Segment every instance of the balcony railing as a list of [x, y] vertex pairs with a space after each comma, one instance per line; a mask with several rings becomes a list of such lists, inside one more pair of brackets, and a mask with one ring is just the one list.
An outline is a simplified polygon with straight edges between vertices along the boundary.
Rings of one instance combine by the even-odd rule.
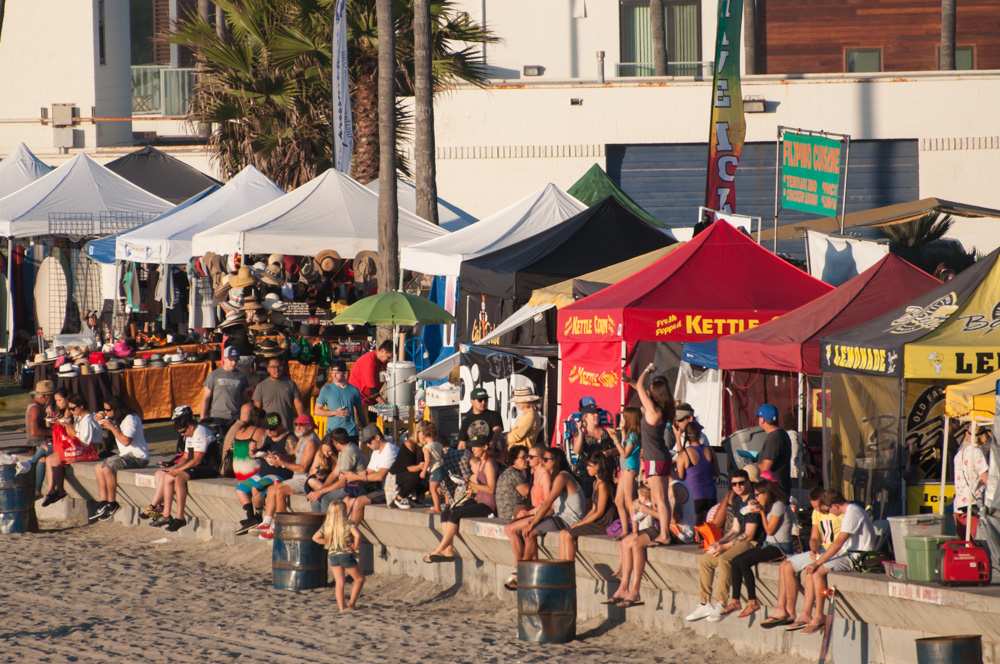
[[153, 65], [131, 66], [132, 82], [132, 112], [136, 115], [184, 116], [188, 114], [190, 102], [194, 89], [196, 71], [192, 68], [175, 68]]
[[[667, 76], [682, 76], [700, 78], [712, 78], [713, 61], [694, 61], [690, 62], [675, 61], [667, 63]], [[632, 62], [616, 63], [616, 77], [650, 77], [655, 76], [655, 65], [651, 62], [636, 63]]]

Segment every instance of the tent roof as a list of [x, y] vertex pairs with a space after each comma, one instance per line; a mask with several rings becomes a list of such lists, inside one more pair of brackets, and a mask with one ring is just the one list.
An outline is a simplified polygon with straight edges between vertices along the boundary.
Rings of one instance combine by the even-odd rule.
[[91, 223], [91, 232], [99, 233], [101, 217], [129, 221], [136, 219], [143, 221], [170, 208], [172, 204], [140, 188], [99, 164], [86, 154], [82, 153], [52, 171], [15, 192], [0, 199], [0, 236], [26, 237], [50, 234], [50, 219], [55, 215], [71, 215], [74, 221]]
[[658, 227], [665, 227], [664, 223], [658, 220], [640, 206], [614, 182], [600, 166], [596, 163], [568, 189], [568, 193], [587, 205], [594, 205], [602, 201], [609, 196], [613, 196], [627, 209], [646, 222]]
[[470, 227], [459, 230], [445, 237], [421, 243], [401, 250], [401, 267], [427, 274], [456, 276], [460, 273], [462, 262], [499, 250], [538, 234], [585, 210], [585, 205], [550, 183], [542, 189], [479, 221]]
[[642, 340], [669, 341], [699, 341], [739, 332], [780, 315], [831, 290], [829, 286], [776, 256], [724, 221], [718, 220], [691, 240], [643, 270], [560, 310], [558, 332], [560, 341], [611, 341], [623, 339], [630, 344]]
[[[441, 227], [452, 232], [466, 227], [476, 222], [476, 217], [438, 196], [438, 222]], [[397, 178], [397, 204], [401, 208], [416, 215], [416, 188], [414, 183], [404, 178]], [[379, 180], [375, 179], [365, 186], [378, 195], [379, 189]]]
[[466, 292], [483, 293], [506, 298], [523, 293], [525, 300], [533, 288], [578, 275], [583, 271], [594, 270], [635, 256], [637, 252], [652, 247], [662, 247], [673, 243], [673, 239], [633, 214], [613, 197], [608, 197], [604, 201], [533, 237], [463, 263], [460, 275], [461, 288]]
[[222, 184], [217, 180], [182, 161], [151, 146], [148, 146], [107, 163], [106, 167], [141, 188], [175, 204], [180, 203], [214, 184]]
[[[997, 369], [995, 357], [997, 342], [992, 332], [994, 325], [999, 326], [1000, 311], [993, 313], [1000, 298], [1000, 273], [997, 266], [998, 249], [948, 281], [895, 307], [867, 323], [826, 336], [821, 339], [822, 370], [915, 378], [921, 377], [939, 380], [970, 378]], [[975, 356], [977, 348], [988, 352], [994, 359], [980, 364]], [[965, 353], [961, 358], [955, 353]]]
[[546, 304], [560, 308], [574, 303], [574, 281], [582, 281], [607, 285], [615, 283], [626, 277], [647, 267], [658, 259], [680, 247], [682, 243], [676, 243], [646, 253], [554, 284], [533, 290], [529, 305], [536, 306]]
[[721, 338], [719, 342], [719, 366], [724, 369], [758, 369], [820, 375], [820, 337], [867, 321], [891, 308], [900, 305], [940, 284], [940, 281], [893, 254], [888, 254], [868, 269], [831, 291], [774, 320], [742, 333]]
[[994, 417], [996, 404], [997, 385], [1000, 380], [1000, 371], [999, 371], [959, 384], [945, 386], [945, 410], [947, 415], [951, 417]]
[[[1000, 217], [1000, 210], [965, 204], [932, 197], [859, 211], [844, 216], [844, 228], [879, 227], [911, 222], [929, 213], [934, 212], [962, 217]], [[778, 240], [799, 240], [806, 230], [811, 230], [832, 233], [838, 232], [840, 227], [837, 217], [811, 219], [778, 226]]]
[[167, 212], [148, 224], [117, 236], [115, 254], [118, 259], [138, 262], [163, 264], [186, 263], [192, 256], [192, 238], [197, 232], [210, 229], [228, 220], [257, 208], [283, 195], [283, 190], [252, 166], [247, 166], [222, 187], [213, 186], [213, 194], [186, 205], [182, 209], [176, 208]]
[[10, 194], [52, 171], [53, 168], [44, 163], [36, 157], [24, 143], [19, 143], [15, 150], [0, 162], [0, 197]]
[[[295, 255], [311, 255], [328, 248], [336, 251], [344, 258], [352, 258], [359, 252], [365, 250], [377, 251], [378, 245], [378, 195], [348, 176], [334, 169], [329, 169], [320, 175], [290, 192], [268, 203], [208, 230], [195, 234], [192, 240], [194, 255], [201, 255], [209, 251], [226, 254], [236, 251], [243, 253], [279, 253]], [[447, 231], [400, 208], [398, 220], [399, 243], [401, 247], [446, 235]]]

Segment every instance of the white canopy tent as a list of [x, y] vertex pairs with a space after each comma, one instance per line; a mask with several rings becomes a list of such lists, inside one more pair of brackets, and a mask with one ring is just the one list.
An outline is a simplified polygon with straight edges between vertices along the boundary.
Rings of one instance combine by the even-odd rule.
[[[360, 251], [378, 249], [378, 195], [343, 173], [330, 169], [307, 183], [273, 201], [211, 229], [194, 234], [192, 241], [193, 255], [201, 255], [210, 251], [222, 254], [233, 253], [279, 253], [295, 255], [312, 255], [323, 249], [334, 249], [344, 258], [352, 258]], [[401, 247], [447, 235], [447, 231], [400, 208], [399, 213], [399, 243]]]
[[81, 153], [61, 166], [14, 192], [0, 199], [0, 235], [17, 238], [52, 234], [54, 229], [51, 222], [62, 220], [72, 221], [75, 226], [74, 234], [105, 234], [114, 228], [102, 228], [102, 221], [138, 224], [174, 206], [170, 203], [142, 189], [102, 166], [85, 154]]
[[0, 197], [6, 196], [18, 190], [52, 171], [53, 168], [44, 163], [36, 157], [24, 143], [20, 143], [15, 150], [0, 162]]
[[[438, 222], [440, 226], [451, 232], [464, 228], [476, 222], [476, 217], [438, 196]], [[397, 178], [397, 200], [400, 208], [416, 214], [416, 188], [414, 183], [404, 178]], [[377, 194], [379, 190], [379, 180], [377, 179], [364, 186]]]
[[173, 210], [145, 225], [117, 236], [115, 242], [115, 259], [146, 263], [173, 264], [185, 263], [192, 257], [192, 238], [196, 233], [213, 228], [227, 221], [281, 197], [284, 193], [278, 186], [252, 166], [247, 166], [217, 191], [180, 210]]
[[539, 191], [488, 217], [482, 219], [471, 226], [457, 231], [444, 238], [435, 239], [401, 250], [401, 267], [426, 274], [452, 276], [458, 276], [463, 262], [501, 249], [534, 236], [585, 210], [587, 206], [550, 183]]

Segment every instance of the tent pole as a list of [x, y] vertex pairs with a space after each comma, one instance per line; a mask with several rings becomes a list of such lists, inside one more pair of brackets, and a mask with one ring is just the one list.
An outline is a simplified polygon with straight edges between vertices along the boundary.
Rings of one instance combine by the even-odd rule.
[[160, 267], [160, 279], [163, 280], [163, 285], [164, 299], [161, 305], [161, 327], [164, 332], [166, 331], [167, 313], [167, 305], [170, 298], [170, 292], [169, 294], [170, 285], [168, 282], [167, 266], [161, 262]]
[[[802, 458], [805, 445], [805, 409], [806, 405], [805, 394], [805, 374], [799, 371], [798, 378], [797, 420], [799, 443], [798, 454], [799, 458]], [[798, 489], [801, 490], [803, 482], [803, 473], [799, 471], [797, 481]]]
[[120, 280], [121, 278], [121, 261], [117, 260], [114, 261], [115, 269], [115, 287], [113, 296], [112, 311], [112, 318], [111, 327], [112, 337], [114, 337], [117, 325], [120, 304], [119, 299], [119, 292], [121, 288]]
[[[900, 485], [901, 493], [900, 497], [901, 507], [901, 514], [905, 514], [907, 507], [907, 489], [905, 477], [905, 472], [909, 465], [909, 458], [903, 459], [903, 454], [905, 450], [906, 434], [906, 420], [905, 415], [906, 393], [906, 386], [905, 379], [901, 372], [899, 380], [898, 435], [898, 440], [896, 454], [900, 457], [897, 461], [897, 467], [900, 477]], [[884, 515], [885, 506], [883, 506], [883, 513]]]
[[939, 513], [944, 516], [945, 508], [945, 492], [948, 463], [950, 418], [946, 413], [944, 417], [942, 452], [942, 463], [939, 498]]
[[[14, 253], [14, 238], [9, 235], [8, 241], [7, 278], [7, 303], [8, 311], [5, 323], [7, 338], [6, 348], [9, 352], [13, 346], [13, 339], [14, 335], [13, 324], [14, 318], [13, 314], [14, 300], [13, 295], [12, 272]], [[6, 325], [6, 321], [10, 321], [12, 325]]]
[[[971, 540], [971, 532], [972, 516], [971, 512], [974, 501], [971, 496], [967, 507], [966, 518], [965, 537], [966, 541]], [[970, 431], [971, 440], [970, 444], [975, 444], [975, 440], [977, 433], [977, 422], [974, 408], [973, 407], [971, 422], [971, 433]], [[975, 485], [973, 485], [973, 497], [975, 494]]]

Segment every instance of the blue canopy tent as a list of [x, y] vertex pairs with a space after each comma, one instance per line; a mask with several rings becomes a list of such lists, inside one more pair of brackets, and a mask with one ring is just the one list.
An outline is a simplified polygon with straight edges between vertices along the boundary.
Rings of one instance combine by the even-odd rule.
[[718, 338], [707, 341], [685, 343], [682, 348], [682, 352], [681, 359], [691, 365], [705, 368], [718, 369]]

